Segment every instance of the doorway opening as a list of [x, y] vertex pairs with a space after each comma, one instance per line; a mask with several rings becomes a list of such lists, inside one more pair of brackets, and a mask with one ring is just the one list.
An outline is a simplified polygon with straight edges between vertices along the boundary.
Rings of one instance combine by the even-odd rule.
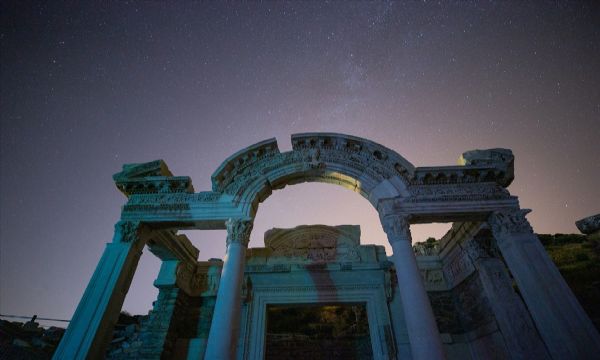
[[267, 306], [267, 315], [265, 360], [293, 359], [329, 360], [338, 359], [369, 359], [373, 358], [366, 304], [336, 304], [279, 304]]

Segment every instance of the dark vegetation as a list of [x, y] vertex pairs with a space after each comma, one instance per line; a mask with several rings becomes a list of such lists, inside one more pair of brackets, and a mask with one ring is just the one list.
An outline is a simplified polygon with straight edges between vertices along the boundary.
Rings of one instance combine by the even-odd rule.
[[543, 245], [583, 307], [594, 323], [596, 328], [600, 330], [600, 236], [589, 236], [574, 234], [557, 234], [553, 235], [541, 234], [538, 236]]

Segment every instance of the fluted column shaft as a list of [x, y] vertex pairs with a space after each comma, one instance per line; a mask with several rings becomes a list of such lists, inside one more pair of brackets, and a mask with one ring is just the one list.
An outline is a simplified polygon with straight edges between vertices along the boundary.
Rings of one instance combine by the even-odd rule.
[[224, 262], [208, 339], [205, 359], [235, 359], [240, 322], [241, 294], [245, 263], [245, 253], [247, 248], [252, 227], [252, 221], [231, 219], [226, 223], [228, 232], [227, 239], [227, 248]]
[[412, 242], [409, 224], [406, 217], [399, 215], [387, 215], [382, 218], [383, 226], [393, 250], [393, 261], [395, 265], [398, 282], [413, 359], [420, 360], [445, 359], [445, 356], [441, 339], [428, 296], [424, 286], [422, 277], [417, 265], [416, 259], [412, 247]]

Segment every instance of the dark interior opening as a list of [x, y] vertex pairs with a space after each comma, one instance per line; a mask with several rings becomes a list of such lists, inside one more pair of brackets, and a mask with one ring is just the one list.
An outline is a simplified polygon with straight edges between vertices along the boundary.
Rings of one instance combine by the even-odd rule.
[[361, 304], [335, 304], [267, 305], [267, 312], [265, 360], [291, 359], [329, 360], [338, 359], [373, 359], [369, 328], [366, 308], [366, 304]]

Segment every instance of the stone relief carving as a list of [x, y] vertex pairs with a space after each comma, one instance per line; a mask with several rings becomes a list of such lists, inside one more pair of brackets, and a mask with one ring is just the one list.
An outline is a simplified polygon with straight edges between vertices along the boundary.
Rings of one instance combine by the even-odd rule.
[[531, 211], [527, 209], [516, 209], [512, 210], [497, 211], [490, 215], [488, 222], [496, 239], [502, 238], [506, 236], [510, 236], [512, 234], [521, 233], [532, 234], [533, 230], [526, 218], [525, 215]]
[[228, 247], [232, 243], [239, 243], [246, 247], [247, 247], [250, 239], [250, 235], [253, 227], [253, 223], [252, 220], [234, 219], [230, 219], [226, 222], [227, 234], [227, 239], [226, 243]]
[[137, 241], [141, 237], [139, 236], [140, 226], [140, 221], [120, 221], [115, 224], [115, 233], [113, 242], [129, 243]]
[[361, 260], [360, 251], [360, 226], [344, 225], [332, 227], [323, 225], [304, 225], [291, 229], [272, 229], [266, 232], [265, 237], [265, 247], [270, 250], [269, 259], [282, 258], [287, 258], [287, 261], [312, 263], [335, 262], [357, 262]]
[[469, 183], [467, 184], [455, 184], [433, 185], [413, 185], [408, 188], [412, 196], [406, 200], [412, 202], [425, 201], [482, 200], [505, 199], [511, 196], [507, 190], [501, 186], [495, 183]]
[[387, 215], [382, 217], [381, 221], [383, 226], [384, 231], [387, 235], [390, 242], [405, 240], [410, 242], [411, 240], [410, 225], [407, 216], [403, 215]]
[[449, 286], [452, 287], [458, 284], [475, 271], [475, 269], [471, 261], [466, 252], [462, 248], [458, 247], [449, 254], [446, 261], [443, 266], [443, 272]]
[[491, 234], [479, 234], [474, 237], [468, 240], [461, 245], [473, 262], [483, 258], [492, 258], [499, 257], [500, 253], [496, 246], [495, 242]]
[[416, 256], [433, 256], [438, 255], [439, 251], [439, 240], [438, 242], [431, 244], [421, 243], [417, 243], [413, 244], [413, 250]]
[[493, 166], [501, 171], [502, 175], [499, 179], [499, 183], [503, 186], [508, 186], [514, 178], [514, 157], [511, 149], [495, 148], [494, 149], [480, 150], [473, 150], [463, 153], [459, 160], [459, 163], [469, 166]]
[[178, 287], [183, 290], [188, 294], [192, 296], [216, 296], [220, 280], [221, 270], [221, 266], [217, 266], [216, 264], [206, 265], [207, 262], [197, 263], [182, 262], [178, 265], [176, 281]]
[[138, 164], [125, 164], [122, 171], [112, 176], [118, 189], [126, 195], [148, 193], [176, 193], [183, 192], [194, 193], [190, 177], [184, 176], [174, 176], [162, 159], [150, 162]]
[[203, 202], [203, 203], [212, 202], [217, 202], [222, 194], [211, 192], [201, 192], [197, 193], [161, 193], [139, 194], [131, 194], [126, 205], [123, 206], [123, 211], [128, 212], [145, 211], [149, 212], [166, 211], [185, 211], [190, 210], [190, 205], [194, 203]]

